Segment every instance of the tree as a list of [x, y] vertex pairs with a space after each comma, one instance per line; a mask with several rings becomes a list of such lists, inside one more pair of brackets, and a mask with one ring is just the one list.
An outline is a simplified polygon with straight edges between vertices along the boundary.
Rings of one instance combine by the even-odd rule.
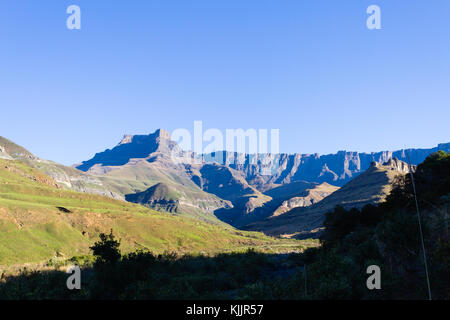
[[100, 241], [95, 243], [90, 249], [92, 250], [94, 255], [96, 258], [96, 264], [114, 264], [121, 259], [121, 253], [119, 249], [120, 245], [120, 241], [116, 240], [113, 234], [112, 228], [109, 235], [102, 233], [101, 232], [100, 236]]

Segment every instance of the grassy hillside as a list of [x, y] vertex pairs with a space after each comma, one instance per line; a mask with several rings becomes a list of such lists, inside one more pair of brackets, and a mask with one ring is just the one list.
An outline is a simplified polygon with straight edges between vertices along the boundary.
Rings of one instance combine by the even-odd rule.
[[197, 220], [154, 211], [139, 205], [95, 195], [80, 193], [60, 188], [53, 179], [39, 171], [19, 161], [0, 159], [0, 266], [47, 260], [53, 257], [68, 257], [89, 253], [89, 247], [98, 237], [99, 233], [113, 229], [115, 234], [121, 239], [123, 253], [142, 248], [147, 248], [158, 254], [166, 250], [182, 253], [191, 252], [212, 253], [235, 250], [243, 250], [249, 247], [254, 247], [267, 251], [287, 251], [299, 249], [302, 243], [297, 241], [284, 241], [270, 238], [258, 233], [240, 231], [220, 225], [214, 225]]
[[118, 199], [123, 199], [123, 195], [115, 192], [111, 192], [99, 179], [74, 168], [65, 166], [48, 160], [41, 159], [37, 157], [24, 148], [3, 137], [0, 137], [0, 158], [11, 160], [19, 160], [25, 163], [29, 166], [36, 169], [48, 175], [64, 188], [76, 191], [102, 195]]

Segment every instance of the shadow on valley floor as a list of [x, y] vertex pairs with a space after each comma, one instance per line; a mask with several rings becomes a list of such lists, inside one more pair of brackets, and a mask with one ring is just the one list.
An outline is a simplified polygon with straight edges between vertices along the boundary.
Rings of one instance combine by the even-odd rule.
[[[19, 275], [9, 276], [3, 275], [0, 281], [0, 300], [75, 300], [96, 299], [128, 300], [143, 299], [147, 300], [206, 299], [210, 300], [235, 299], [305, 299], [304, 280], [302, 273], [304, 262], [300, 254], [263, 254], [250, 250], [244, 253], [220, 254], [214, 257], [185, 255], [181, 256], [171, 253], [155, 255], [149, 252], [139, 251], [107, 261], [100, 258], [84, 257], [74, 258], [64, 266], [54, 266], [55, 270], [39, 271], [22, 270]], [[81, 290], [67, 290], [66, 281], [72, 275], [65, 273], [71, 264], [81, 264]]]

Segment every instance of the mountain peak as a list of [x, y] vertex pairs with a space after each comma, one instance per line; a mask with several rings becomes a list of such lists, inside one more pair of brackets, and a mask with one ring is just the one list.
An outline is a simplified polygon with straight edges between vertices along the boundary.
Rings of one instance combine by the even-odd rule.
[[97, 153], [92, 159], [85, 161], [80, 165], [76, 166], [76, 168], [83, 171], [87, 171], [95, 165], [108, 166], [121, 166], [127, 164], [132, 159], [149, 159], [150, 155], [156, 152], [159, 154], [169, 154], [172, 149], [176, 147], [176, 143], [170, 140], [170, 134], [168, 131], [161, 129], [157, 129], [155, 132], [148, 135], [125, 135], [119, 143], [112, 149], [108, 149], [103, 152]]
[[171, 137], [169, 132], [165, 130], [160, 128], [155, 131], [154, 135], [158, 136], [158, 137], [163, 139], [170, 140]]
[[148, 135], [135, 135], [125, 134], [122, 139], [117, 146], [134, 143], [140, 141], [146, 140], [150, 140], [154, 139], [158, 142], [162, 140], [170, 140], [171, 137], [169, 132], [165, 130], [160, 128], [155, 131], [155, 132]]
[[133, 135], [124, 135], [124, 136], [120, 142], [119, 142], [118, 146], [121, 145], [125, 144], [132, 143]]

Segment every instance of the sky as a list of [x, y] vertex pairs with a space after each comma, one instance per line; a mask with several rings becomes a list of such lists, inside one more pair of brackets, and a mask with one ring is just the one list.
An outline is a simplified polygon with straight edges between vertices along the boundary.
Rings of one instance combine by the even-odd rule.
[[[73, 0], [67, 1], [1, 0], [0, 7], [0, 134], [26, 148], [39, 157], [69, 165], [89, 159], [96, 153], [115, 146], [125, 134], [150, 134], [160, 127], [170, 131], [184, 127], [192, 132], [194, 120], [202, 120], [204, 129], [280, 129], [280, 151], [288, 153], [333, 153], [340, 150], [367, 152], [415, 147], [433, 147], [450, 139], [450, 0], [341, 0], [133, 0]], [[81, 30], [69, 30], [66, 26], [68, 5], [78, 5], [81, 10]], [[381, 30], [369, 30], [366, 25], [368, 6], [374, 4], [381, 8]]]

